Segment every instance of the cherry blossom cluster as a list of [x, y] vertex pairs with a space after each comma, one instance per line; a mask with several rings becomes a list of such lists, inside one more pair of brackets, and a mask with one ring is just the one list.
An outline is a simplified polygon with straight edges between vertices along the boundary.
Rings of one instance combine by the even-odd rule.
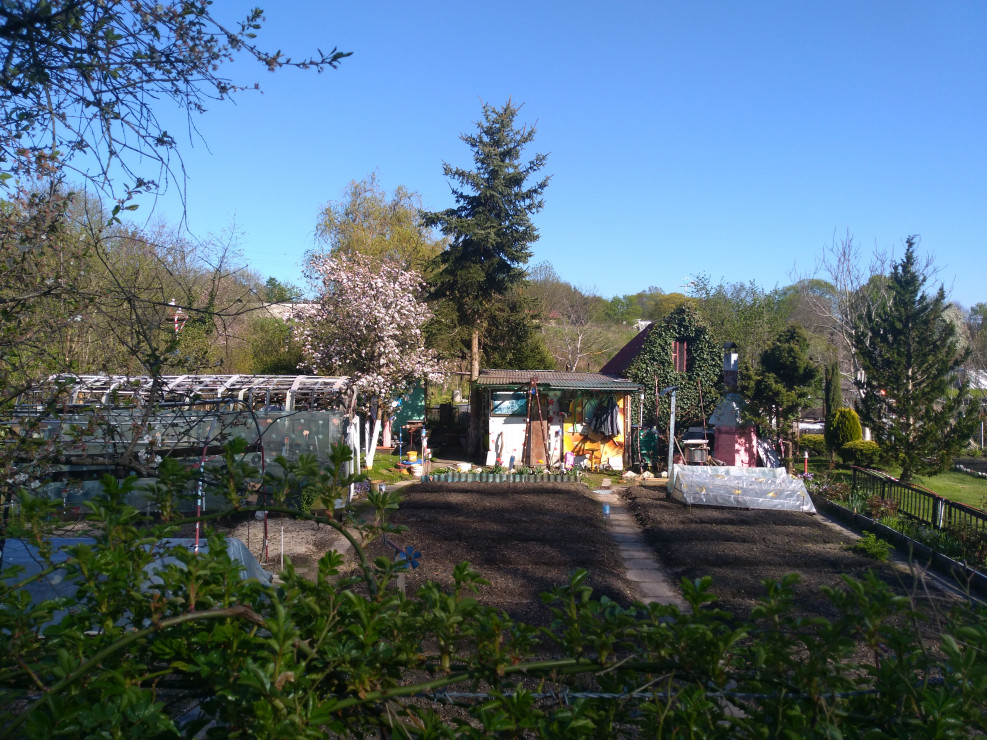
[[296, 321], [294, 332], [303, 347], [304, 365], [321, 374], [349, 376], [346, 396], [355, 391], [359, 408], [367, 410], [372, 402], [383, 404], [400, 395], [416, 382], [441, 379], [441, 364], [433, 351], [426, 348], [421, 327], [432, 317], [429, 308], [420, 297], [425, 283], [417, 272], [378, 262], [364, 255], [339, 254], [312, 256], [307, 269], [319, 287], [319, 294], [313, 307]]

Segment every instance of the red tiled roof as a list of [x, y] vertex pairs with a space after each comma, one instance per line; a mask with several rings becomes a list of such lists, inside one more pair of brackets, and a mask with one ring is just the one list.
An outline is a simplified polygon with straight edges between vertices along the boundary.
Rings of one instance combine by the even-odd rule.
[[648, 325], [615, 354], [615, 356], [610, 360], [600, 369], [600, 373], [613, 376], [624, 376], [634, 359], [640, 351], [655, 324], [653, 323]]

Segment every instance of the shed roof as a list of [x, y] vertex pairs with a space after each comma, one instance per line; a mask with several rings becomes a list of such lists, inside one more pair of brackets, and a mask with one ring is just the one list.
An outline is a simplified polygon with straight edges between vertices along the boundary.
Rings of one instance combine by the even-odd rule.
[[592, 390], [619, 393], [632, 393], [640, 390], [640, 385], [631, 381], [600, 373], [567, 372], [540, 370], [510, 370], [488, 369], [482, 370], [475, 384], [485, 388], [514, 388], [528, 386], [533, 379], [539, 386], [556, 389], [579, 390]]

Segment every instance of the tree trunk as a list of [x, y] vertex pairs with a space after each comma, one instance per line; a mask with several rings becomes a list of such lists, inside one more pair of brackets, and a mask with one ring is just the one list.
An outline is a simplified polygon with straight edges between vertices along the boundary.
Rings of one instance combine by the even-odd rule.
[[374, 420], [372, 430], [368, 442], [365, 463], [365, 467], [368, 469], [372, 468], [377, 447], [377, 440], [381, 430], [382, 421], [381, 419], [383, 412], [383, 406], [379, 405], [376, 417]]
[[474, 327], [471, 334], [470, 366], [470, 379], [475, 382], [479, 378], [480, 366], [479, 331], [479, 327]]
[[482, 399], [482, 394], [476, 387], [474, 383], [478, 379], [480, 370], [480, 358], [479, 327], [473, 327], [471, 335], [470, 364], [470, 375], [471, 383], [469, 424], [467, 434], [466, 453], [468, 457], [478, 457], [481, 453], [482, 421], [486, 410], [483, 406]]
[[486, 409], [483, 403], [483, 394], [475, 385], [471, 388], [470, 397], [470, 403], [469, 424], [467, 436], [467, 443], [465, 451], [468, 457], [478, 457], [481, 453], [481, 443], [483, 419]]
[[[360, 437], [360, 423], [359, 418], [354, 412], [352, 416], [349, 420], [347, 432], [348, 442], [352, 452], [352, 459], [347, 465], [347, 474], [352, 475], [360, 472], [360, 456], [361, 452]], [[353, 500], [355, 489], [354, 485], [350, 483], [347, 498], [348, 503]]]

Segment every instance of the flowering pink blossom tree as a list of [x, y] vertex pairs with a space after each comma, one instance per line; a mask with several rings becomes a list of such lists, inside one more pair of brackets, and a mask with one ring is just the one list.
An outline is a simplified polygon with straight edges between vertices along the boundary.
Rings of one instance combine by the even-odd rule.
[[367, 451], [367, 467], [372, 465], [382, 420], [392, 400], [420, 381], [441, 379], [441, 365], [433, 352], [425, 347], [421, 327], [432, 315], [420, 296], [425, 283], [417, 272], [377, 261], [365, 254], [315, 254], [309, 259], [307, 273], [319, 291], [314, 307], [297, 321], [295, 331], [302, 347], [304, 365], [319, 373], [345, 375], [350, 378], [344, 392], [348, 414], [352, 423], [358, 410], [368, 413], [375, 406], [374, 424]]

